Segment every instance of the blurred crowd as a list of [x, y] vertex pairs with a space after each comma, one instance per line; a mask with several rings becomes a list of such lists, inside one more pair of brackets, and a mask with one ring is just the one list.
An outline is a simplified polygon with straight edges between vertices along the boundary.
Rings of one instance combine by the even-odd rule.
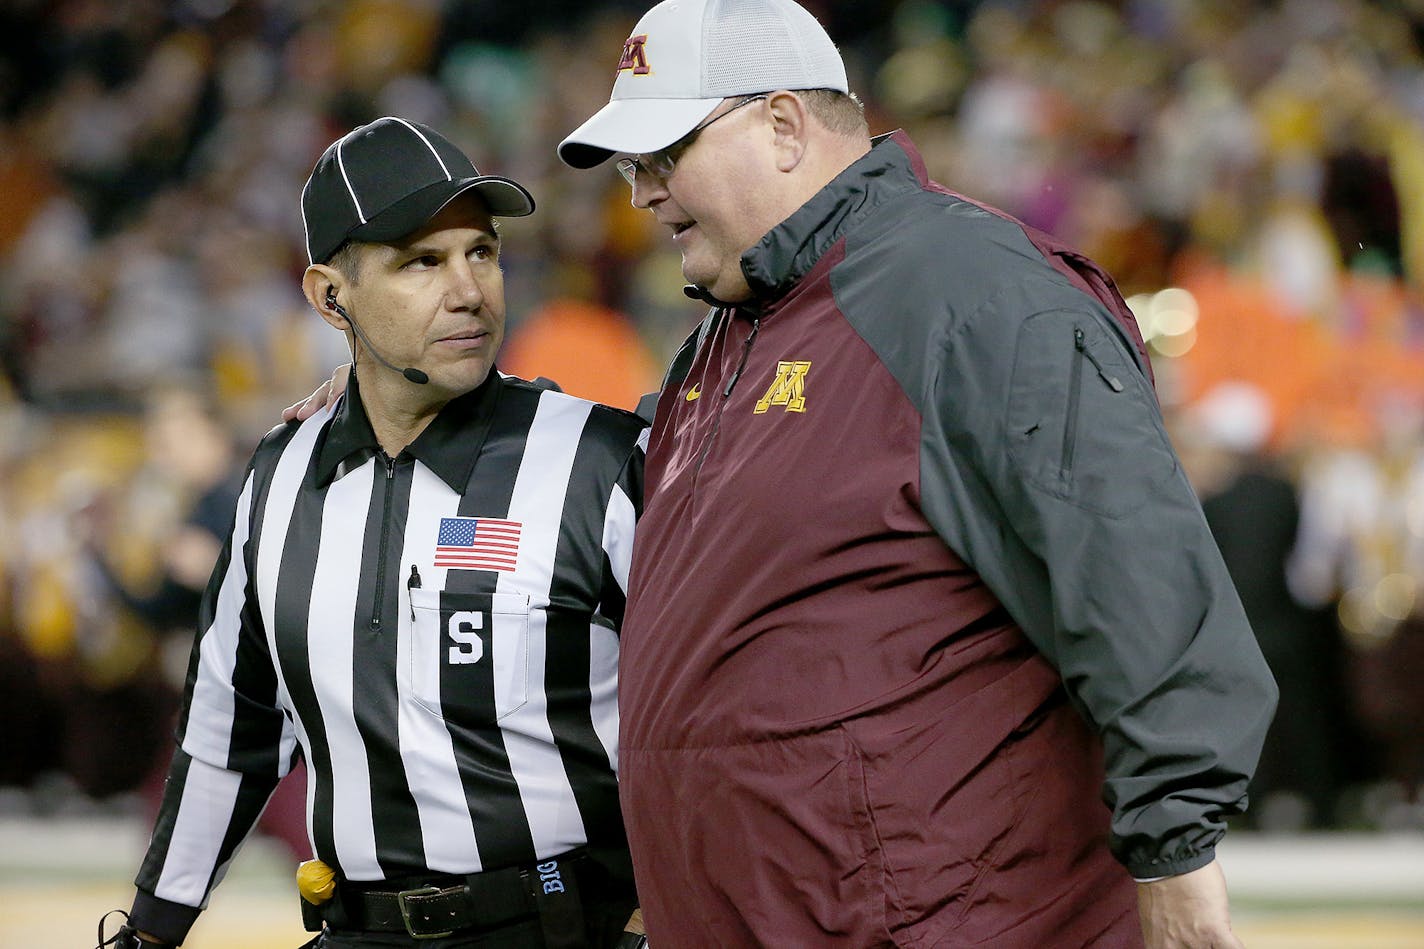
[[[664, 361], [701, 313], [681, 292], [678, 257], [611, 168], [577, 173], [557, 163], [554, 145], [606, 99], [621, 45], [647, 0], [11, 0], [0, 7], [0, 735], [0, 795], [19, 808], [130, 799], [163, 763], [200, 593], [229, 523], [246, 454], [281, 411], [347, 359], [344, 339], [306, 309], [297, 285], [306, 264], [297, 195], [323, 146], [356, 125], [390, 113], [431, 124], [465, 147], [482, 171], [515, 176], [536, 194], [537, 213], [503, 223], [511, 337], [500, 368], [629, 408], [657, 384]], [[937, 180], [1060, 236], [1106, 266], [1133, 304], [1153, 347], [1158, 386], [1170, 426], [1283, 691], [1249, 819], [1260, 827], [1424, 827], [1424, 397], [1424, 0], [810, 0], [843, 51], [875, 132], [907, 128]]]

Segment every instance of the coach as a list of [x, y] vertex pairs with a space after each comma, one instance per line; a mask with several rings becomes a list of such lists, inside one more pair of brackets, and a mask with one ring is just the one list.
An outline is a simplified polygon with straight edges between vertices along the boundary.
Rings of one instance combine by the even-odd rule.
[[346, 398], [303, 422], [280, 426], [262, 439], [248, 470], [233, 529], [205, 596], [170, 777], [123, 940], [172, 945], [182, 941], [277, 782], [300, 752], [309, 770], [308, 821], [315, 855], [335, 873], [334, 888], [312, 892], [305, 913], [321, 947], [422, 945], [523, 947], [613, 945], [636, 905], [618, 804], [615, 699], [618, 633], [641, 494], [643, 425], [638, 417], [499, 374], [494, 367], [506, 323], [496, 217], [531, 214], [532, 197], [515, 181], [479, 174], [466, 156], [432, 129], [385, 117], [333, 142], [318, 162], [301, 197], [310, 261], [301, 286], [313, 309], [348, 336], [354, 363]]
[[618, 154], [635, 206], [650, 210], [681, 252], [684, 277], [713, 309], [677, 359], [658, 402], [622, 648], [620, 773], [625, 816], [653, 946], [793, 946], [1194, 947], [1236, 947], [1215, 849], [1229, 815], [1240, 811], [1277, 694], [1226, 571], [1162, 426], [1141, 341], [1126, 305], [1101, 269], [1050, 238], [937, 185], [903, 132], [871, 140], [836, 47], [810, 13], [790, 0], [665, 0], [642, 17], [619, 54], [611, 102], [559, 146], [565, 162], [587, 168]]

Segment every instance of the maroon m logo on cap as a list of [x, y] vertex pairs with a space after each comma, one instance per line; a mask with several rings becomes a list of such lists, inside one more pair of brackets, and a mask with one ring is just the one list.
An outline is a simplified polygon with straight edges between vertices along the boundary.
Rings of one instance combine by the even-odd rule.
[[645, 47], [648, 38], [646, 34], [629, 37], [625, 44], [615, 74], [627, 69], [631, 69], [635, 75], [643, 75], [651, 72], [647, 60]]

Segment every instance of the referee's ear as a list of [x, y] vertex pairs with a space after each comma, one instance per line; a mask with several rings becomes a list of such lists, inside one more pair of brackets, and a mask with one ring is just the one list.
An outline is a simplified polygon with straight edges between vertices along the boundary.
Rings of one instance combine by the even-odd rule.
[[335, 304], [345, 283], [344, 275], [337, 269], [324, 264], [312, 264], [305, 271], [302, 282], [303, 293], [310, 306], [330, 325], [342, 331], [349, 331], [349, 324], [345, 317], [339, 312]]

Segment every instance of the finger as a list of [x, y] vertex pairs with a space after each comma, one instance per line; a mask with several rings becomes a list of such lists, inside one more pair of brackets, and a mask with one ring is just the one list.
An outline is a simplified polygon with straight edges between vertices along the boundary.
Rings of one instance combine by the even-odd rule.
[[304, 421], [334, 400], [328, 396], [332, 387], [330, 382], [324, 382], [306, 401], [299, 406], [296, 418]]

